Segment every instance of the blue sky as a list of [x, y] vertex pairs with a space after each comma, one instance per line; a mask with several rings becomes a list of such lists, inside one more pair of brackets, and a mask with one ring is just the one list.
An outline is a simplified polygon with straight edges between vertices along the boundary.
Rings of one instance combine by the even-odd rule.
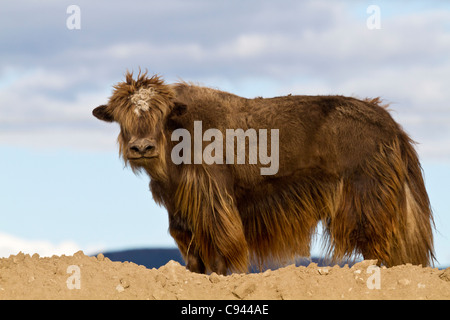
[[[49, 255], [74, 252], [81, 249], [88, 253], [136, 247], [175, 246], [167, 231], [167, 213], [154, 203], [148, 190], [148, 178], [134, 176], [119, 160], [116, 142], [118, 126], [100, 122], [91, 116], [92, 108], [107, 101], [113, 84], [121, 81], [126, 70], [136, 70], [141, 67], [162, 75], [170, 83], [180, 78], [219, 88], [247, 97], [293, 94], [340, 94], [361, 97], [381, 97], [391, 104], [394, 117], [417, 142], [436, 221], [436, 251], [440, 265], [450, 265], [450, 204], [448, 200], [450, 175], [450, 7], [445, 1], [248, 1], [146, 1], [132, 0], [121, 3], [106, 1], [46, 1], [8, 1], [0, 7], [0, 218], [0, 256], [7, 256], [21, 250]], [[67, 7], [72, 4], [80, 6], [81, 30], [70, 30], [66, 27]], [[369, 30], [366, 25], [368, 6], [373, 4], [380, 7], [381, 29]]]

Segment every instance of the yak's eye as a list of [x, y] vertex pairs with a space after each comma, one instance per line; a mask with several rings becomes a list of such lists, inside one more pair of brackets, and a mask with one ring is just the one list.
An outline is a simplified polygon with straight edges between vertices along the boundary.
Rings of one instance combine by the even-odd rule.
[[120, 127], [121, 129], [120, 133], [122, 137], [126, 140], [128, 140], [131, 135], [130, 134], [126, 129], [125, 127], [121, 125]]

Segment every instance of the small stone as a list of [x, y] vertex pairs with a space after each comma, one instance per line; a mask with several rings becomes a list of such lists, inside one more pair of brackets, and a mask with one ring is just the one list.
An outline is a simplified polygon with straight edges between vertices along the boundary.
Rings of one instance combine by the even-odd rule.
[[20, 251], [17, 255], [15, 255], [12, 259], [14, 263], [18, 263], [22, 262], [25, 258], [25, 257], [24, 253]]
[[446, 268], [439, 276], [440, 279], [446, 281], [450, 281], [450, 267], [448, 268]]
[[75, 253], [73, 255], [74, 258], [80, 259], [84, 257], [84, 252], [81, 250], [80, 250]]
[[406, 286], [410, 284], [411, 282], [411, 280], [407, 279], [400, 279], [402, 280], [398, 280], [398, 283], [401, 285]]
[[167, 282], [167, 278], [164, 274], [160, 273], [158, 273], [155, 278], [155, 281], [160, 284], [163, 288], [165, 287]]
[[318, 271], [319, 274], [322, 275], [328, 275], [329, 273], [329, 269], [327, 268], [319, 268]]
[[232, 292], [234, 295], [240, 299], [245, 299], [245, 298], [256, 290], [256, 284], [254, 283], [249, 283], [251, 284], [245, 283], [244, 284], [237, 286]]
[[220, 278], [218, 274], [214, 272], [209, 276], [209, 281], [212, 283], [216, 283], [220, 282]]
[[271, 269], [267, 269], [267, 270], [263, 272], [263, 276], [265, 277], [269, 277], [272, 273], [272, 270]]
[[120, 293], [124, 291], [126, 289], [120, 284], [116, 286], [116, 290]]
[[103, 254], [101, 253], [100, 252], [97, 256], [97, 260], [100, 261], [104, 261], [105, 258]]
[[352, 266], [351, 269], [355, 270], [356, 269], [362, 269], [366, 270], [369, 266], [377, 264], [378, 260], [364, 260], [362, 261], [357, 263]]
[[130, 287], [130, 283], [125, 279], [120, 279], [120, 283], [123, 288], [126, 289]]

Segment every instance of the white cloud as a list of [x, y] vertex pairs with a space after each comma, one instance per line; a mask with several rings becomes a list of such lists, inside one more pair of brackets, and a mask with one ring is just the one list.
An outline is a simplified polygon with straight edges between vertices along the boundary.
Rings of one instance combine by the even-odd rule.
[[[95, 5], [81, 2], [83, 25], [78, 33], [51, 26], [61, 44], [43, 34], [44, 42], [52, 40], [58, 50], [51, 51], [36, 44], [14, 59], [8, 59], [10, 53], [3, 53], [0, 65], [0, 143], [5, 141], [27, 143], [27, 135], [53, 146], [56, 139], [68, 145], [94, 147], [104, 143], [111, 131], [103, 131], [106, 127], [91, 116], [92, 107], [106, 102], [112, 85], [121, 80], [126, 69], [135, 69], [139, 66], [162, 74], [167, 79], [176, 80], [178, 76], [189, 81], [203, 81], [205, 85], [225, 83], [237, 93], [247, 96], [267, 96], [271, 93], [288, 94], [340, 94], [364, 97], [380, 96], [393, 104], [397, 119], [409, 129], [411, 134], [427, 146], [423, 149], [429, 156], [432, 142], [446, 143], [450, 138], [446, 122], [436, 120], [449, 118], [450, 84], [450, 32], [449, 27], [450, 11], [441, 8], [422, 11], [387, 13], [390, 5], [382, 3], [382, 30], [367, 30], [365, 8], [359, 4], [360, 15], [355, 15], [356, 7], [350, 2], [315, 1], [311, 2], [285, 1], [283, 5], [262, 1], [242, 4], [241, 10], [232, 10], [239, 2], [231, 2], [227, 5], [198, 1], [188, 6], [178, 1], [170, 1], [163, 6], [137, 12], [126, 6], [102, 3]], [[16, 38], [29, 39], [29, 34], [18, 28]], [[106, 18], [102, 5], [108, 6], [110, 14]], [[429, 130], [429, 126], [441, 128], [440, 132]], [[212, 84], [206, 79], [215, 79]], [[93, 18], [100, 23], [93, 24]]]
[[71, 92], [72, 87], [76, 87], [88, 82], [88, 75], [82, 72], [68, 76], [63, 71], [49, 70], [40, 68], [33, 71], [29, 71], [22, 74], [18, 71], [10, 71], [8, 77], [11, 81], [0, 81], [4, 85], [0, 86], [0, 144], [7, 145], [18, 145], [36, 148], [48, 147], [53, 148], [58, 147], [84, 149], [115, 150], [115, 142], [113, 136], [118, 133], [115, 126], [105, 126], [91, 115], [93, 108], [107, 101], [108, 91], [92, 91], [84, 89], [76, 89]]
[[54, 244], [48, 241], [40, 240], [32, 240], [24, 239], [11, 235], [0, 232], [0, 257], [8, 257], [11, 255], [15, 255], [21, 252], [32, 255], [32, 254], [37, 253], [41, 256], [49, 257], [53, 255], [70, 255], [82, 249], [75, 243], [71, 241], [62, 242], [58, 244]]

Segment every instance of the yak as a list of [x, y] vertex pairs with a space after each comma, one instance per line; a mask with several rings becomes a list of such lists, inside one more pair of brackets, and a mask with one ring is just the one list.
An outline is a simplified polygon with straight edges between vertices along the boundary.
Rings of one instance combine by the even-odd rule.
[[[139, 72], [136, 78], [128, 70], [124, 81], [116, 84], [107, 104], [96, 107], [92, 112], [97, 119], [120, 124], [118, 140], [121, 158], [135, 172], [146, 172], [150, 179], [150, 188], [154, 201], [168, 210], [169, 230], [184, 259], [188, 270], [199, 273], [214, 272], [221, 274], [233, 272], [247, 272], [252, 265], [261, 269], [271, 263], [285, 263], [297, 257], [310, 257], [310, 246], [320, 222], [323, 226], [326, 256], [335, 262], [361, 255], [365, 259], [377, 259], [379, 264], [390, 266], [407, 263], [426, 266], [434, 261], [432, 211], [424, 183], [422, 169], [412, 140], [392, 117], [380, 98], [364, 99], [334, 95], [313, 96], [301, 95], [250, 99], [219, 90], [181, 81], [167, 85], [161, 76]], [[261, 168], [267, 168], [267, 161], [251, 155], [251, 148], [277, 156], [277, 167], [269, 174], [262, 174]], [[241, 145], [229, 150], [229, 130], [241, 130]], [[255, 144], [251, 138], [264, 130], [267, 136], [265, 146], [262, 138]], [[198, 155], [209, 149], [209, 161]], [[228, 161], [210, 161], [219, 159], [226, 153]], [[196, 132], [196, 124], [201, 124], [201, 133]], [[238, 150], [245, 155], [238, 161]], [[208, 129], [215, 133], [205, 138]]]

